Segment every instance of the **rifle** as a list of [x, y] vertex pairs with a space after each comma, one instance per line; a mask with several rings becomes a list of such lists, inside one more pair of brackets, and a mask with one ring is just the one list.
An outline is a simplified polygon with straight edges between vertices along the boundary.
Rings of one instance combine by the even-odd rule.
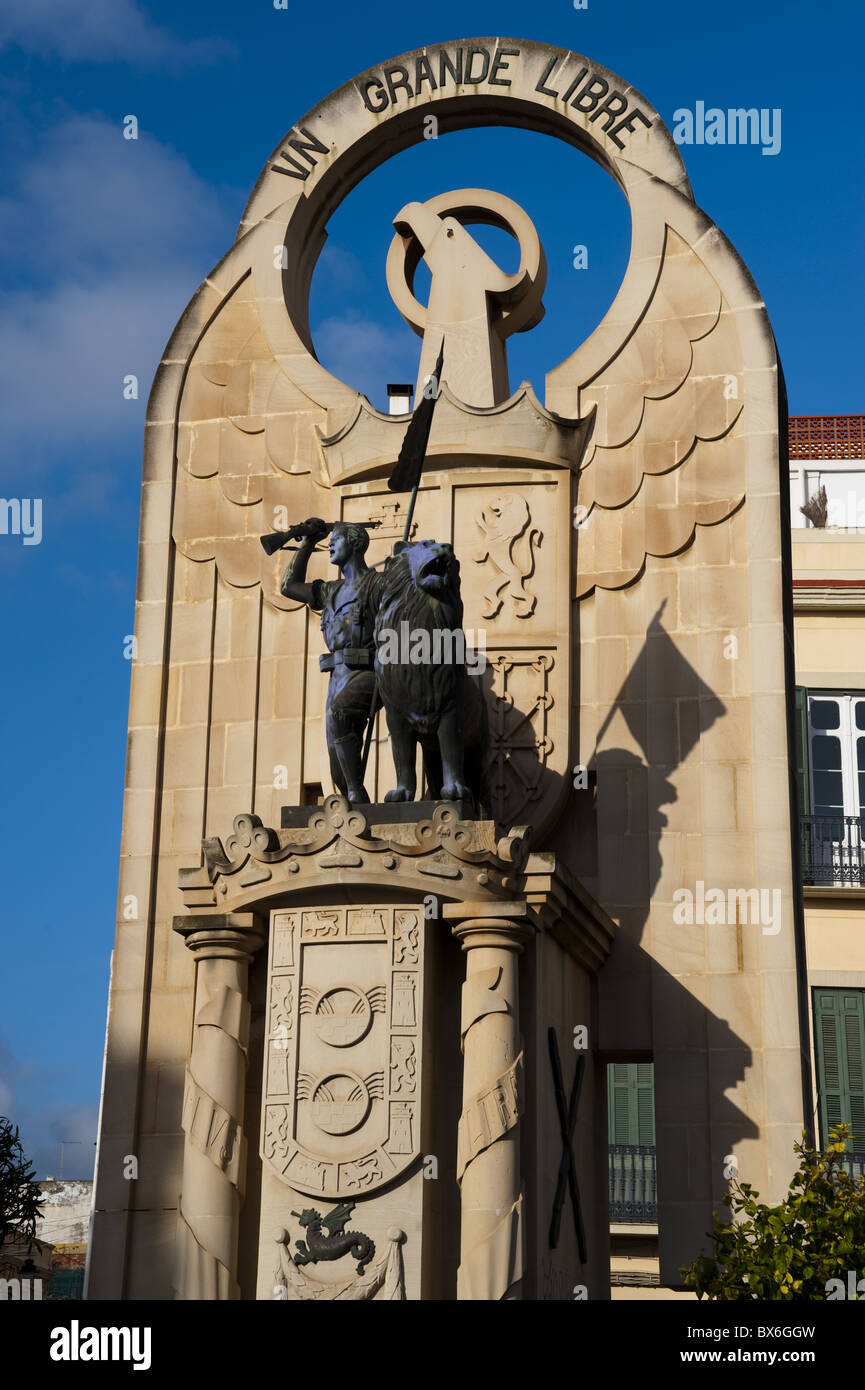
[[382, 525], [379, 520], [347, 523], [337, 522], [326, 523], [316, 518], [311, 521], [292, 525], [285, 531], [277, 531], [260, 537], [260, 542], [267, 555], [271, 556], [285, 546], [288, 541], [297, 541], [313, 537], [317, 540], [322, 539], [332, 531], [334, 526], [340, 524], [360, 525], [368, 529]]

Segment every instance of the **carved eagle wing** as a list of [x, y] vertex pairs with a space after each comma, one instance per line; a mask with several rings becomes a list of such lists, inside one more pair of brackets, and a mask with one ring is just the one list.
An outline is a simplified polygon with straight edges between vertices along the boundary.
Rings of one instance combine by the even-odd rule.
[[[278, 581], [287, 555], [265, 556], [258, 536], [313, 514], [330, 513], [330, 482], [319, 438], [343, 425], [357, 408], [359, 394], [330, 375], [320, 364], [285, 309], [281, 268], [283, 260], [282, 241], [292, 205], [285, 205], [241, 237], [198, 292], [213, 304], [194, 345], [176, 395], [177, 477], [173, 532], [182, 553], [197, 561], [215, 559], [220, 576], [233, 586], [248, 587], [261, 582], [268, 602], [281, 609], [298, 606], [280, 594]], [[171, 344], [165, 360], [182, 355]], [[190, 332], [186, 312], [179, 331]]]
[[627, 327], [616, 319], [615, 306], [589, 343], [590, 353], [579, 352], [552, 375], [554, 387], [569, 367], [576, 370], [592, 356], [598, 364], [579, 382], [577, 411], [582, 417], [594, 410], [594, 426], [581, 467], [574, 523], [578, 530], [577, 597], [586, 597], [596, 587], [618, 590], [640, 576], [648, 556], [672, 556], [692, 542], [696, 527], [717, 525], [733, 513], [744, 499], [744, 456], [739, 430], [742, 412], [742, 353], [730, 307], [704, 261], [679, 233], [667, 225], [660, 260], [644, 306]]

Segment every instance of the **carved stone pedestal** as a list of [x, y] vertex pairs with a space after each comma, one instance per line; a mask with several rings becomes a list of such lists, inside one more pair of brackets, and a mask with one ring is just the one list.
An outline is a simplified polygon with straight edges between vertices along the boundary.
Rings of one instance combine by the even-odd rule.
[[[609, 949], [613, 925], [574, 882], [558, 872], [553, 855], [530, 855], [524, 828], [497, 840], [493, 823], [460, 821], [454, 807], [442, 803], [420, 824], [368, 822], [389, 809], [351, 807], [336, 795], [305, 811], [306, 824], [275, 831], [251, 815], [239, 816], [227, 841], [206, 840], [200, 869], [182, 871], [181, 888], [195, 917], [177, 922], [198, 958], [198, 998], [184, 1118], [186, 1139], [178, 1288], [183, 1297], [236, 1297], [236, 1235], [243, 1164], [240, 1140], [245, 1072], [247, 966], [265, 921], [270, 938], [267, 965], [259, 958], [254, 983], [254, 1076], [261, 1079], [261, 1126], [254, 1199], [241, 1215], [242, 1267], [258, 1271], [240, 1296], [283, 1300], [451, 1299], [474, 1300], [557, 1297], [591, 1275], [567, 1219], [550, 1249], [548, 1235], [561, 1154], [554, 1079], [550, 1071], [547, 1032], [551, 1024], [565, 1037], [578, 1022], [592, 1026], [592, 980]], [[583, 1105], [590, 1121], [573, 1148], [584, 1200], [602, 1228], [605, 1220], [605, 1149], [595, 1141], [591, 1078]], [[589, 1230], [593, 1257], [603, 1268], [607, 1253], [597, 1230]]]

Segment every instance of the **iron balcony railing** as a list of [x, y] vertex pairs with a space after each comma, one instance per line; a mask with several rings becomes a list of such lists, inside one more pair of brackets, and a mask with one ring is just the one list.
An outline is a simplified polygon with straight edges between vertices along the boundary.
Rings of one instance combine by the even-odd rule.
[[610, 1222], [620, 1224], [657, 1224], [657, 1212], [656, 1148], [648, 1145], [611, 1145], [609, 1147], [609, 1190]]
[[865, 1152], [846, 1152], [841, 1157], [841, 1167], [845, 1169], [853, 1178], [860, 1179], [865, 1175]]
[[[658, 1218], [657, 1207], [656, 1146], [638, 1145], [611, 1145], [609, 1147], [609, 1221], [614, 1224], [657, 1224]], [[841, 1155], [841, 1165], [853, 1178], [861, 1178], [865, 1173], [865, 1152], [853, 1151]]]
[[864, 882], [865, 844], [863, 840], [863, 817], [839, 816], [834, 817], [814, 816], [800, 816], [800, 825], [803, 875], [803, 883], [810, 886], [860, 887]]

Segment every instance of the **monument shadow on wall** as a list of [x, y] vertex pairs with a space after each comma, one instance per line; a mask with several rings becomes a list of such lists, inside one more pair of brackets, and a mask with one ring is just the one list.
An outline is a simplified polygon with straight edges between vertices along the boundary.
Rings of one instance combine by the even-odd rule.
[[[701, 737], [727, 712], [724, 704], [680, 652], [662, 624], [665, 599], [648, 626], [645, 641], [599, 730], [598, 743], [618, 710], [643, 756], [623, 747], [606, 748], [594, 756], [598, 800], [615, 806], [621, 825], [620, 854], [629, 861], [623, 884], [645, 884], [644, 891], [623, 891], [621, 903], [605, 904], [620, 923], [611, 957], [600, 978], [602, 1052], [606, 1061], [654, 1061], [661, 1282], [677, 1282], [681, 1251], [687, 1247], [689, 1260], [701, 1252], [693, 1246], [694, 1204], [704, 1211], [703, 1230], [710, 1230], [712, 1210], [721, 1211], [726, 1186], [721, 1159], [743, 1141], [757, 1139], [760, 1130], [731, 1098], [753, 1063], [753, 1051], [732, 1029], [641, 945], [663, 869], [661, 838], [668, 821], [663, 809], [679, 800], [672, 776], [695, 749]], [[647, 697], [650, 685], [663, 690], [663, 719], [652, 721]], [[664, 1271], [664, 1246], [673, 1252]], [[704, 1123], [709, 1096], [712, 1122]], [[683, 924], [678, 929], [683, 935], [693, 928]], [[608, 1047], [611, 1032], [617, 1045]]]

